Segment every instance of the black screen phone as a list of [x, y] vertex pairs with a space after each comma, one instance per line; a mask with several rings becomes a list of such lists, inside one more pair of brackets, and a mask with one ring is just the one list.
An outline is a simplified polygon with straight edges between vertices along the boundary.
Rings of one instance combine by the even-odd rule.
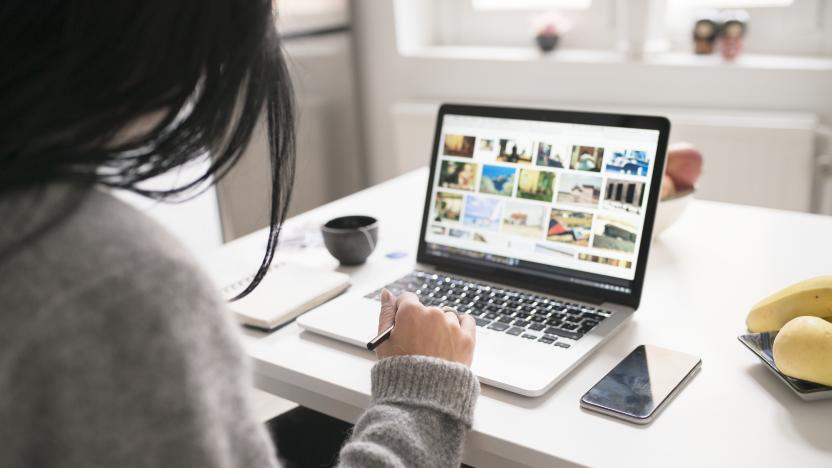
[[695, 356], [650, 345], [639, 345], [586, 393], [581, 397], [581, 407], [639, 424], [646, 424], [652, 421], [659, 411], [691, 378], [701, 368], [701, 359]]

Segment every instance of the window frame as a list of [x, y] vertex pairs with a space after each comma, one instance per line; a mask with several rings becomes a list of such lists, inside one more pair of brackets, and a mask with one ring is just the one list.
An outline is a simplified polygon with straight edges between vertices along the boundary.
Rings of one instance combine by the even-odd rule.
[[[745, 48], [748, 53], [776, 55], [821, 56], [832, 55], [832, 3], [824, 0], [794, 0], [790, 6], [743, 7], [751, 16]], [[533, 45], [532, 17], [543, 10], [521, 8], [515, 9], [476, 9], [474, 0], [443, 0], [436, 3], [437, 23], [435, 28], [437, 45], [511, 47], [529, 47]], [[561, 39], [560, 47], [572, 49], [615, 50], [620, 38], [618, 2], [614, 0], [592, 0], [588, 8], [561, 11], [562, 16], [572, 23], [572, 28]], [[658, 46], [658, 50], [687, 53], [692, 51], [691, 30], [698, 13], [706, 9], [684, 4], [685, 0], [667, 0], [653, 3], [657, 6], [651, 21], [651, 31], [647, 40]], [[735, 0], [745, 2], [750, 0]]]

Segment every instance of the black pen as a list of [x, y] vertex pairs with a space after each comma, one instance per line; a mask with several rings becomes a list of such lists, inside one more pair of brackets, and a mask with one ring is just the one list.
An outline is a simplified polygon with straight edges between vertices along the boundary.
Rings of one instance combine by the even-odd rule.
[[366, 344], [368, 350], [373, 351], [381, 344], [385, 341], [390, 338], [392, 332], [395, 324], [391, 324], [390, 326]]

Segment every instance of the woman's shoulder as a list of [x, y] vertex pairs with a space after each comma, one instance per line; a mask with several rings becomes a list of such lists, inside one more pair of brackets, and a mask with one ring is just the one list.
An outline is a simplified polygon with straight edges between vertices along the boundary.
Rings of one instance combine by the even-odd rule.
[[[188, 251], [161, 226], [144, 214], [106, 192], [88, 188], [73, 205], [60, 204], [53, 222], [18, 243], [13, 253], [0, 260], [0, 303], [4, 304], [3, 329], [30, 329], [45, 326], [50, 329], [79, 330], [90, 327], [130, 341], [145, 330], [157, 333], [155, 338], [179, 336], [178, 329], [191, 328], [190, 333], [197, 334], [207, 325], [214, 333], [227, 334], [227, 309], [212, 283], [200, 270]], [[52, 201], [41, 202], [38, 209], [47, 211]], [[30, 334], [42, 333], [33, 329]]]
[[83, 457], [102, 447], [114, 448], [100, 453], [101, 466], [120, 466], [140, 455], [153, 464], [195, 465], [215, 455], [212, 448], [232, 440], [242, 447], [240, 458], [262, 456], [261, 466], [270, 466], [268, 444], [251, 414], [246, 398], [251, 372], [239, 342], [239, 334], [221, 297], [182, 247], [164, 229], [133, 208], [104, 192], [86, 192], [68, 215], [18, 244], [10, 255], [0, 256], [0, 411], [0, 419], [18, 417], [52, 438], [34, 440], [24, 436], [12, 438], [6, 454], [36, 453], [30, 448], [48, 446], [54, 459], [70, 453]]

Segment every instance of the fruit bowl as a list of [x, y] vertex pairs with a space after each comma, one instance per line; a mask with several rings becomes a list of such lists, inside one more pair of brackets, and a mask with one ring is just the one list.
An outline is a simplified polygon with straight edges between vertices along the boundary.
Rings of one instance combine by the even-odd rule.
[[661, 234], [672, 225], [683, 215], [694, 195], [696, 189], [691, 189], [675, 194], [670, 198], [659, 201], [654, 227], [654, 235], [657, 236]]
[[832, 399], [832, 387], [787, 376], [779, 371], [773, 359], [772, 348], [777, 332], [765, 332], [763, 333], [746, 334], [738, 337], [738, 340], [757, 356], [766, 366], [770, 370], [796, 394], [803, 400], [813, 400]]

